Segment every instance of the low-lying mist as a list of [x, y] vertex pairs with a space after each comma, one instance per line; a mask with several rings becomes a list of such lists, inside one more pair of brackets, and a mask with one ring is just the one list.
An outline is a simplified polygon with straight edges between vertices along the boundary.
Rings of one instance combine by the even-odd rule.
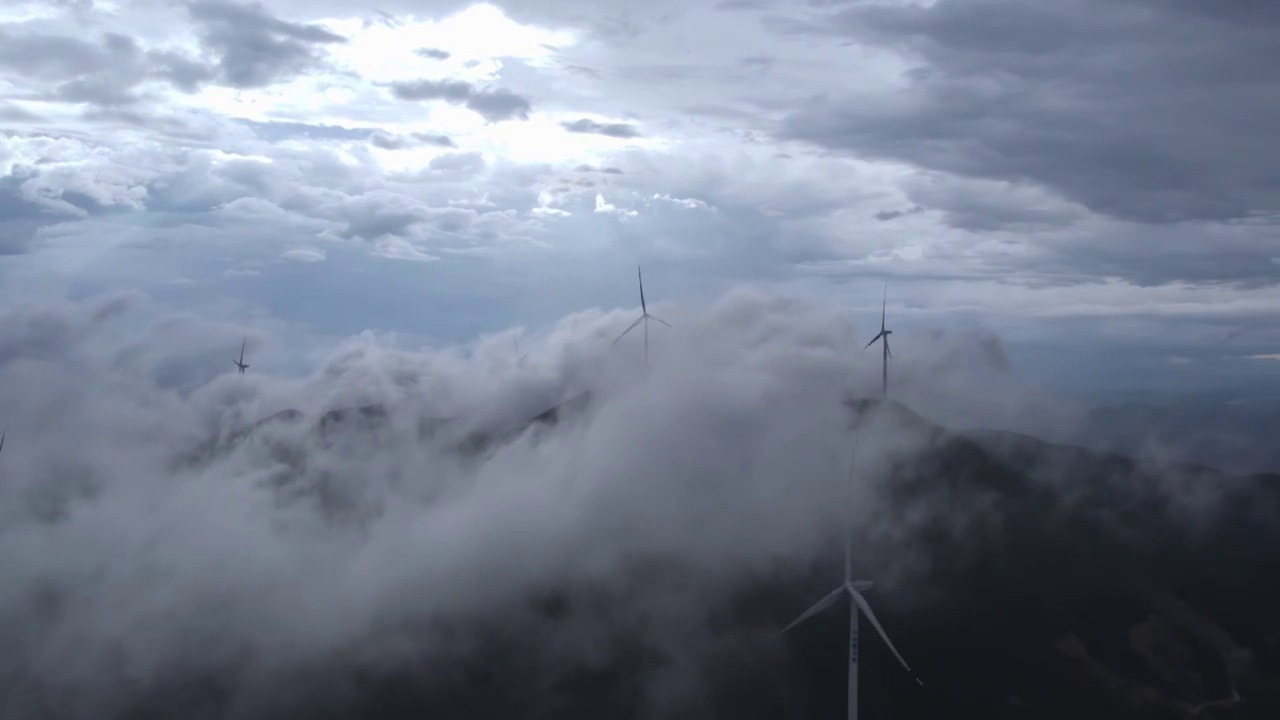
[[[912, 518], [886, 512], [876, 476], [891, 460], [920, 451], [929, 438], [907, 421], [882, 420], [860, 429], [853, 492], [845, 495], [853, 437], [846, 397], [879, 395], [879, 359], [842, 313], [741, 289], [704, 308], [657, 308], [675, 328], [650, 327], [651, 368], [646, 372], [639, 331], [609, 346], [634, 313], [590, 311], [564, 319], [539, 338], [521, 337], [522, 361], [513, 349], [514, 329], [463, 346], [407, 352], [362, 336], [343, 343], [309, 376], [277, 379], [253, 366], [271, 340], [255, 332], [182, 315], [164, 315], [144, 298], [120, 297], [16, 309], [0, 315], [0, 421], [8, 432], [0, 465], [0, 717], [111, 717], [172, 686], [208, 695], [208, 705], [185, 698], [180, 707], [206, 707], [207, 717], [259, 717], [287, 695], [337, 696], [354, 689], [305, 679], [313, 668], [354, 667], [371, 674], [424, 664], [445, 669], [502, 633], [522, 634], [545, 647], [538, 677], [553, 678], [555, 665], [602, 662], [619, 631], [630, 630], [672, 657], [672, 670], [642, 679], [646, 703], [697, 690], [693, 658], [722, 650], [725, 600], [754, 581], [802, 575], [826, 551], [849, 515], [884, 554], [873, 559], [885, 592], [910, 593], [919, 559], [901, 525]], [[953, 333], [897, 344], [891, 379], [894, 396], [931, 420], [1054, 434], [1080, 417], [1068, 404], [1022, 384], [1002, 362], [993, 335]], [[553, 423], [524, 426], [531, 417], [585, 391], [590, 401]], [[508, 439], [466, 452], [453, 440], [470, 433], [498, 435], [514, 428]], [[239, 376], [231, 362], [246, 331], [251, 369]], [[352, 414], [321, 420], [329, 410], [376, 406], [375, 420]]]

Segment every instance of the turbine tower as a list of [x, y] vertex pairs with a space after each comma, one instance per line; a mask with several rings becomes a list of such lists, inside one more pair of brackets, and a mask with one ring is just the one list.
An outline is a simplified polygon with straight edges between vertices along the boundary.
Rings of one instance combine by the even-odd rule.
[[0, 433], [0, 452], [2, 452], [5, 436], [8, 433]]
[[[852, 518], [847, 518], [845, 524], [844, 582], [837, 588], [798, 617], [782, 630], [783, 634], [809, 618], [823, 611], [847, 595], [850, 601], [850, 625], [848, 647], [847, 720], [857, 720], [858, 708], [859, 627], [861, 614], [865, 614], [867, 618], [904, 669], [911, 674], [919, 685], [923, 686], [922, 680], [916, 676], [892, 642], [878, 620], [862, 593], [875, 585], [872, 581], [854, 580], [852, 572]], [[851, 461], [847, 486], [846, 505], [851, 508], [853, 464]]]
[[637, 272], [639, 286], [640, 298], [642, 306], [642, 315], [623, 331], [611, 344], [612, 346], [618, 342], [632, 330], [643, 322], [645, 357], [645, 367], [648, 368], [649, 360], [649, 341], [648, 322], [650, 319], [670, 328], [672, 327], [666, 322], [648, 312], [643, 289], [643, 281], [640, 267], [638, 265]]
[[239, 373], [242, 375], [249, 366], [243, 362], [244, 359], [245, 345], [247, 341], [247, 337], [242, 340], [242, 346], [239, 359], [233, 361], [238, 368]]
[[887, 287], [888, 284], [886, 280], [884, 298], [882, 302], [882, 323], [879, 333], [864, 347], [864, 351], [869, 348], [878, 341], [882, 341], [882, 395], [887, 398], [888, 377], [888, 361], [892, 357], [888, 337], [893, 331], [886, 329]]

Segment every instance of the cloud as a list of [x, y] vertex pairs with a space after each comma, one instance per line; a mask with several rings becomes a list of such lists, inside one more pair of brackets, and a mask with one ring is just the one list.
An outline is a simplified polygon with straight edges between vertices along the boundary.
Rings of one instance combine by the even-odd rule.
[[880, 93], [816, 95], [786, 118], [782, 135], [870, 158], [880, 158], [971, 178], [1033, 184], [1109, 217], [1144, 223], [1232, 220], [1280, 212], [1277, 180], [1265, 160], [1280, 144], [1280, 71], [1271, 37], [1279, 19], [1256, 3], [1234, 3], [1232, 11], [1211, 15], [1193, 3], [1150, 4], [1133, 1], [1074, 0], [1050, 6], [1026, 0], [943, 0], [932, 4], [886, 3], [834, 4], [777, 19], [780, 33], [845, 38], [855, 43], [904, 51], [909, 68], [889, 90]]
[[568, 132], [595, 134], [618, 138], [634, 138], [642, 136], [634, 126], [624, 123], [600, 123], [584, 118], [560, 123]]
[[456, 80], [418, 80], [392, 83], [392, 92], [398, 98], [411, 101], [440, 100], [464, 106], [474, 111], [490, 122], [509, 120], [527, 120], [532, 107], [529, 100], [504, 88], [488, 89], [478, 89], [470, 83]]
[[469, 152], [465, 153], [446, 153], [433, 158], [428, 165], [429, 170], [453, 177], [464, 177], [477, 174], [485, 170], [486, 164], [482, 154], [477, 152]]
[[445, 60], [451, 58], [451, 53], [443, 50], [432, 48], [421, 48], [414, 51], [420, 56], [436, 60]]
[[[7, 717], [29, 716], [35, 706], [55, 716], [134, 715], [151, 708], [211, 715], [278, 716], [300, 703], [351, 703], [364, 695], [328, 694], [351, 678], [379, 679], [405, 670], [417, 678], [482, 655], [495, 632], [553, 640], [533, 642], [540, 682], [615, 653], [614, 638], [634, 636], [676, 668], [700, 666], [711, 647], [737, 649], [755, 635], [721, 613], [737, 592], [754, 583], [795, 578], [828, 548], [851, 511], [869, 548], [859, 556], [885, 592], [909, 595], [923, 583], [920, 542], [930, 508], [895, 514], [878, 481], [887, 464], [928, 452], [930, 440], [909, 422], [880, 414], [860, 427], [853, 503], [844, 495], [850, 416], [840, 400], [848, 390], [872, 391], [878, 368], [851, 360], [859, 343], [842, 311], [743, 289], [706, 306], [653, 308], [675, 326], [651, 337], [652, 372], [645, 376], [639, 338], [608, 345], [636, 311], [584, 311], [562, 319], [535, 341], [521, 343], [529, 358], [517, 364], [510, 331], [432, 350], [409, 350], [368, 332], [326, 349], [308, 372], [276, 375], [270, 368], [289, 354], [281, 337], [129, 297], [28, 305], [0, 311], [0, 399], [10, 431], [0, 460], [5, 530], [0, 546], [0, 625], [7, 635], [0, 662], [21, 672], [24, 693], [6, 706]], [[1029, 400], [1009, 376], [990, 377], [956, 348], [988, 348], [998, 342], [985, 334], [963, 334], [918, 357], [924, 370], [899, 381], [921, 411], [999, 400], [1010, 407]], [[505, 430], [584, 389], [592, 399], [548, 426], [530, 428], [479, 454], [463, 455], [457, 445], [472, 432]], [[641, 704], [657, 702], [669, 688], [661, 675], [636, 675]], [[228, 372], [244, 336], [250, 373]], [[218, 693], [173, 693], [191, 682], [215, 684]], [[1061, 414], [1062, 406], [1036, 404], [1040, 416]], [[1001, 409], [978, 403], [974, 411], [995, 418]]]
[[449, 148], [457, 147], [456, 143], [449, 137], [445, 135], [425, 133], [416, 133], [406, 136], [399, 136], [381, 131], [375, 131], [369, 138], [370, 143], [376, 147], [387, 150], [396, 150], [409, 148], [421, 145]]
[[305, 263], [322, 262], [326, 259], [326, 254], [323, 250], [315, 248], [294, 248], [284, 251], [280, 256], [282, 260]]
[[[582, 304], [631, 302], [627, 268], [642, 263], [664, 295], [688, 299], [713, 295], [740, 281], [765, 283], [872, 317], [884, 278], [903, 291], [903, 342], [924, 326], [980, 323], [999, 333], [1011, 366], [1064, 380], [1100, 374], [1105, 356], [1125, 383], [1185, 389], [1201, 381], [1165, 358], [1201, 356], [1200, 345], [1243, 323], [1257, 329], [1222, 367], [1221, 383], [1272, 383], [1266, 364], [1238, 358], [1273, 352], [1277, 341], [1275, 220], [1263, 212], [1219, 218], [1195, 207], [1228, 194], [1257, 209], [1270, 194], [1256, 158], [1269, 157], [1266, 93], [1270, 65], [1233, 59], [1266, 43], [1249, 32], [1237, 8], [1217, 18], [1176, 3], [1142, 11], [1076, 2], [1048, 9], [1001, 2], [1009, 28], [974, 22], [975, 5], [949, 0], [918, 8], [862, 3], [687, 8], [669, 2], [645, 5], [620, 22], [605, 8], [564, 2], [494, 6], [439, 5], [428, 16], [407, 0], [391, 0], [369, 15], [332, 0], [269, 0], [259, 5], [16, 4], [0, 30], [0, 285], [134, 287], [203, 307], [233, 294], [247, 313], [271, 312], [321, 332], [348, 333], [367, 326], [445, 341], [517, 323], [538, 328]], [[1116, 143], [1135, 152], [1204, 157], [1206, 172], [1170, 173], [1161, 180], [1119, 168]], [[657, 29], [690, 13], [722, 30], [693, 46]], [[1089, 187], [1130, 209], [1137, 194], [1167, 207], [1168, 222], [1108, 210]], [[851, 127], [862, 140], [803, 138], [793, 132], [814, 118]], [[327, 261], [304, 267], [280, 261], [284, 252], [323, 246]], [[1170, 37], [1196, 37], [1197, 65], [1171, 49]], [[1218, 95], [1200, 75], [1242, 69]], [[835, 88], [822, 68], [859, 66]], [[364, 278], [358, 302], [337, 303], [355, 277]], [[614, 124], [644, 132], [621, 140], [599, 132]], [[1142, 106], [1136, 115], [1106, 105], [1133, 82], [1121, 102]], [[1155, 35], [1110, 32], [1103, 16], [1122, 29], [1149, 24]], [[436, 303], [455, 309], [447, 314], [407, 310]], [[1178, 88], [1223, 102], [1193, 104]], [[1006, 30], [1029, 27], [1044, 47]], [[1254, 158], [1227, 168], [1233, 152]]]
[[241, 4], [225, 0], [194, 0], [185, 7], [199, 27], [201, 47], [216, 60], [213, 67], [220, 82], [235, 88], [260, 88], [275, 83], [319, 66], [323, 59], [318, 49], [327, 45], [347, 42], [345, 38], [316, 25], [289, 22], [272, 15], [262, 3]]
[[106, 33], [99, 44], [60, 36], [37, 34], [13, 34], [0, 29], [0, 68], [54, 84], [46, 96], [64, 102], [110, 105], [128, 104], [139, 100], [133, 91], [146, 77], [148, 71], [142, 51], [134, 40], [126, 35]]
[[884, 210], [876, 212], [873, 216], [877, 221], [888, 221], [897, 219], [924, 212], [924, 208], [920, 206], [914, 206], [909, 208], [900, 210]]

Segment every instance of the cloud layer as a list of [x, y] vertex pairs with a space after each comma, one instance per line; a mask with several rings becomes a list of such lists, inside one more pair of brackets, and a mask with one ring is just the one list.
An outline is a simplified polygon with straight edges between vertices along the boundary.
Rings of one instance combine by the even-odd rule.
[[[0, 594], [5, 673], [17, 672], [28, 692], [5, 694], [5, 718], [41, 707], [62, 717], [84, 717], [131, 702], [190, 673], [222, 673], [237, 666], [245, 703], [271, 679], [345, 653], [393, 663], [385, 630], [410, 626], [423, 628], [412, 652], [424, 658], [459, 651], [459, 631], [522, 598], [578, 586], [616, 593], [635, 562], [662, 562], [699, 578], [693, 592], [719, 598], [752, 579], [803, 570], [841, 518], [849, 416], [837, 398], [878, 375], [849, 373], [850, 329], [839, 316], [783, 299], [740, 291], [703, 310], [658, 307], [676, 327], [652, 332], [653, 374], [643, 376], [640, 341], [608, 345], [630, 314], [589, 312], [566, 318], [517, 361], [510, 332], [438, 351], [408, 351], [356, 337], [332, 352], [307, 376], [286, 380], [258, 372], [272, 353], [263, 335], [248, 331], [249, 374], [228, 373], [244, 330], [165, 311], [143, 297], [125, 296], [14, 310], [0, 316], [0, 395], [8, 437], [0, 462], [0, 565], [7, 579]], [[1011, 418], [1032, 395], [991, 407], [956, 391], [1007, 382], [978, 339], [939, 346], [938, 356], [972, 358], [949, 380], [924, 367], [901, 372], [902, 392], [941, 412], [964, 404], [970, 417]], [[699, 609], [661, 583], [629, 600], [629, 608], [668, 633], [671, 653], [695, 652]], [[477, 456], [459, 451], [455, 441], [474, 431], [500, 432], [585, 389], [594, 391], [590, 405]], [[868, 484], [856, 496], [855, 514], [872, 518], [879, 502]], [[332, 410], [373, 404], [383, 409], [361, 421], [356, 415], [321, 417]], [[878, 443], [867, 440], [859, 457], [873, 468]], [[600, 642], [587, 613], [581, 642]]]

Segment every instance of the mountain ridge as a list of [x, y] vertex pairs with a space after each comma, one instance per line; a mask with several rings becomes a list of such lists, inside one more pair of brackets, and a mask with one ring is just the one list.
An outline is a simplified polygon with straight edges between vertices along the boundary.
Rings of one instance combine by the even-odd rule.
[[[884, 578], [871, 600], [892, 638], [928, 685], [919, 690], [873, 639], [863, 643], [863, 717], [914, 719], [946, 713], [988, 718], [1109, 718], [1141, 720], [1278, 717], [1280, 709], [1279, 623], [1270, 615], [1280, 596], [1264, 579], [1280, 577], [1280, 476], [1261, 474], [1238, 476], [1191, 464], [1154, 468], [1128, 458], [997, 431], [951, 432], [898, 402], [845, 397], [851, 426], [862, 435], [903, 442], [872, 481], [884, 501], [883, 515], [856, 529], [855, 561], [868, 577]], [[403, 717], [426, 713], [462, 718], [505, 714], [541, 718], [842, 717], [846, 616], [826, 613], [784, 639], [776, 631], [839, 578], [839, 540], [833, 537], [827, 551], [805, 568], [780, 568], [746, 582], [725, 596], [703, 597], [698, 578], [677, 556], [637, 557], [624, 587], [708, 604], [685, 649], [653, 639], [682, 631], [636, 613], [625, 589], [554, 585], [507, 602], [512, 617], [473, 618], [466, 630], [479, 640], [387, 670], [346, 658], [312, 670], [327, 691], [270, 693], [272, 713], [237, 717]], [[584, 395], [458, 448], [481, 453], [539, 424], [550, 427], [593, 402]], [[314, 425], [334, 437], [390, 417], [385, 409], [328, 412]], [[562, 646], [586, 626], [596, 650], [581, 658]], [[897, 534], [876, 533], [871, 526], [891, 526]]]

